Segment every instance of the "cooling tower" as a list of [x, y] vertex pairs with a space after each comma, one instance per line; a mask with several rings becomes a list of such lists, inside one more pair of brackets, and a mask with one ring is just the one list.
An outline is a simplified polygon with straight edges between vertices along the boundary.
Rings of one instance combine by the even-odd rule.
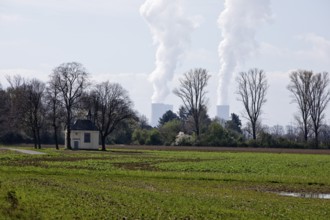
[[173, 106], [171, 105], [160, 103], [152, 103], [151, 120], [151, 126], [156, 127], [158, 124], [159, 120], [163, 115], [163, 114], [169, 110], [173, 111]]
[[217, 116], [220, 120], [224, 120], [226, 121], [230, 120], [229, 107], [229, 105], [218, 105], [217, 108]]

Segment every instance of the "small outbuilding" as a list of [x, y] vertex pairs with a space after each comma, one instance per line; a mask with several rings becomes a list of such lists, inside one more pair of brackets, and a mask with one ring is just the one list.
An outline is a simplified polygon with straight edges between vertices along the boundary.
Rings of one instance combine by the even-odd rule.
[[88, 150], [98, 150], [99, 148], [99, 131], [95, 125], [91, 120], [87, 119], [79, 119], [72, 125], [71, 130], [71, 143], [72, 149], [77, 150], [81, 149]]

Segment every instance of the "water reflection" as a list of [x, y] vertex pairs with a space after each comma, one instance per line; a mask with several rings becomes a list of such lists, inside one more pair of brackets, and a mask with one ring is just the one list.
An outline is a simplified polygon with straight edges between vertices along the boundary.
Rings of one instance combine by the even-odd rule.
[[330, 199], [330, 194], [326, 194], [310, 193], [301, 193], [285, 192], [281, 192], [277, 194], [280, 194], [278, 195], [286, 196], [302, 198], [309, 198], [326, 199]]

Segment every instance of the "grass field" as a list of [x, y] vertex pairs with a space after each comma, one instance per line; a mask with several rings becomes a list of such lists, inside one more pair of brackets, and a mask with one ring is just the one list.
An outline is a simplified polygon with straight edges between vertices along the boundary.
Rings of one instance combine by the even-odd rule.
[[280, 196], [280, 192], [330, 193], [330, 156], [326, 155], [222, 152], [163, 151], [123, 149], [111, 150], [106, 152], [84, 151], [75, 151], [44, 149], [47, 155], [26, 155], [6, 150], [0, 150], [0, 219], [222, 219], [329, 219], [330, 213], [330, 200], [324, 199], [299, 198]]

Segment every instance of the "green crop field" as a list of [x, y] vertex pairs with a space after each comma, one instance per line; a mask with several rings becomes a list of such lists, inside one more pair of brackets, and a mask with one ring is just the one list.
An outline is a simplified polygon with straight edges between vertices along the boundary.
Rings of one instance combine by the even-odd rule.
[[257, 153], [241, 153], [174, 151], [110, 150], [106, 152], [84, 151], [75, 151], [47, 149], [41, 150], [47, 155], [27, 155], [3, 149], [0, 152], [0, 219], [222, 219], [329, 219], [330, 213], [330, 199], [298, 198], [278, 195], [282, 192], [317, 193], [330, 194], [330, 155], [322, 155]]

